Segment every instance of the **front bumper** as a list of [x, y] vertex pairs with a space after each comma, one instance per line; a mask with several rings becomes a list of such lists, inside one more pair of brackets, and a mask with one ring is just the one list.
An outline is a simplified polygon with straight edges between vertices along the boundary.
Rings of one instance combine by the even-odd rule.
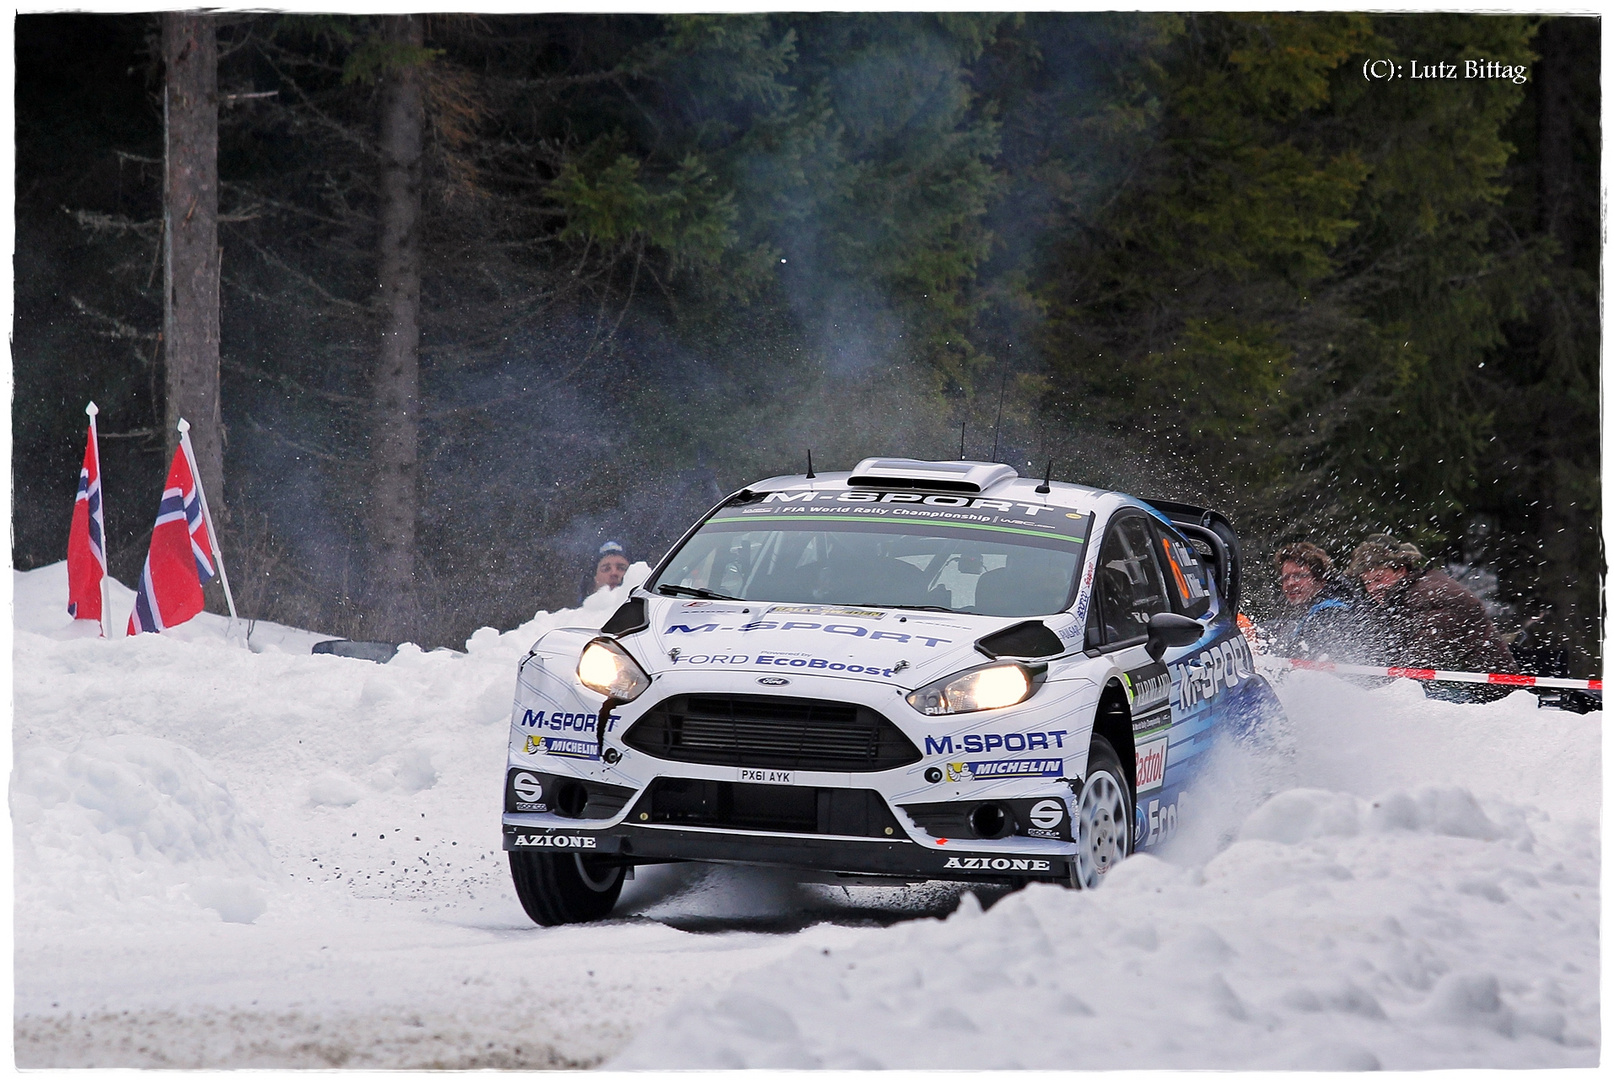
[[[694, 861], [775, 867], [859, 877], [883, 877], [896, 881], [947, 880], [1019, 885], [1030, 881], [1067, 882], [1072, 878], [1071, 844], [1019, 841], [1017, 851], [1006, 851], [992, 842], [945, 841], [933, 847], [906, 839], [892, 840], [768, 834], [724, 830], [635, 825], [625, 822], [601, 828], [559, 828], [521, 823], [508, 814], [503, 827], [504, 850], [565, 851], [616, 856], [627, 864], [675, 861]], [[1032, 842], [1039, 848], [1060, 850], [1026, 852]]]

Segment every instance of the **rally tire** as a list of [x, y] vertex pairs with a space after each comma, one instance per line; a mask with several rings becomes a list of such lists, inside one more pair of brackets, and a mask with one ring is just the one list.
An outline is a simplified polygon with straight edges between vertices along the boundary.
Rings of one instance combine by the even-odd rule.
[[1078, 851], [1072, 865], [1072, 884], [1081, 889], [1097, 888], [1109, 871], [1130, 853], [1133, 821], [1133, 799], [1131, 785], [1116, 753], [1106, 738], [1095, 734], [1089, 747], [1087, 772], [1077, 804], [1073, 829]]
[[608, 916], [619, 896], [624, 882], [623, 868], [596, 855], [522, 851], [509, 851], [509, 859], [513, 884], [524, 910], [536, 924], [550, 926], [598, 920]]

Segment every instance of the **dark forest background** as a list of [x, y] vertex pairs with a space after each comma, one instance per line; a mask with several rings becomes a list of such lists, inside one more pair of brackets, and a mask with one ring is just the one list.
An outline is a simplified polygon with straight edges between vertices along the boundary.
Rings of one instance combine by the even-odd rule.
[[[415, 640], [438, 645], [575, 602], [586, 555], [611, 536], [651, 563], [718, 496], [765, 475], [847, 467], [873, 455], [996, 457], [1029, 472], [1225, 508], [1258, 561], [1281, 542], [1311, 537], [1342, 559], [1365, 534], [1386, 529], [1474, 572], [1512, 629], [1568, 650], [1578, 674], [1599, 660], [1603, 562], [1599, 527], [1599, 32], [1597, 19], [1461, 15], [769, 14], [750, 16], [426, 16], [426, 133]], [[234, 14], [219, 18], [223, 414], [226, 440], [221, 543], [244, 614], [363, 637], [379, 598], [367, 587], [370, 383], [376, 350], [377, 72], [390, 61], [375, 17]], [[136, 579], [166, 465], [161, 347], [161, 58], [154, 15], [17, 16], [13, 561], [25, 569], [63, 558], [90, 397], [99, 402], [112, 571]], [[1528, 67], [1529, 79], [1364, 80], [1363, 60], [1496, 61]], [[1262, 567], [1247, 591], [1258, 609], [1274, 595]]]

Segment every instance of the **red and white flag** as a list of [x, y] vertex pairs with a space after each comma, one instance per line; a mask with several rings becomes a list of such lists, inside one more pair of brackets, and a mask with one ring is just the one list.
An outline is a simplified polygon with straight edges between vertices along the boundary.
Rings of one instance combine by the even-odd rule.
[[177, 448], [169, 471], [147, 557], [136, 592], [135, 602], [127, 632], [131, 635], [140, 632], [158, 632], [187, 621], [203, 610], [202, 586], [216, 575], [212, 558], [213, 544], [201, 503], [200, 493], [184, 446]]
[[104, 519], [94, 406], [91, 402], [87, 444], [69, 534], [67, 560], [69, 595], [67, 609], [70, 616], [77, 619], [102, 621], [103, 617], [103, 584], [107, 571]]

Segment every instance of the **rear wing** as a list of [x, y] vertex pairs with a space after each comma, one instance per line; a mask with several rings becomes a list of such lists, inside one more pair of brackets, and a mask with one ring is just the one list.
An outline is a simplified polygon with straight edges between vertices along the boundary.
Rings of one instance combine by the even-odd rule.
[[1238, 538], [1228, 519], [1217, 511], [1165, 500], [1145, 499], [1146, 503], [1166, 517], [1189, 539], [1208, 547], [1218, 588], [1228, 607], [1230, 615], [1237, 616], [1240, 604], [1240, 582], [1242, 563]]

